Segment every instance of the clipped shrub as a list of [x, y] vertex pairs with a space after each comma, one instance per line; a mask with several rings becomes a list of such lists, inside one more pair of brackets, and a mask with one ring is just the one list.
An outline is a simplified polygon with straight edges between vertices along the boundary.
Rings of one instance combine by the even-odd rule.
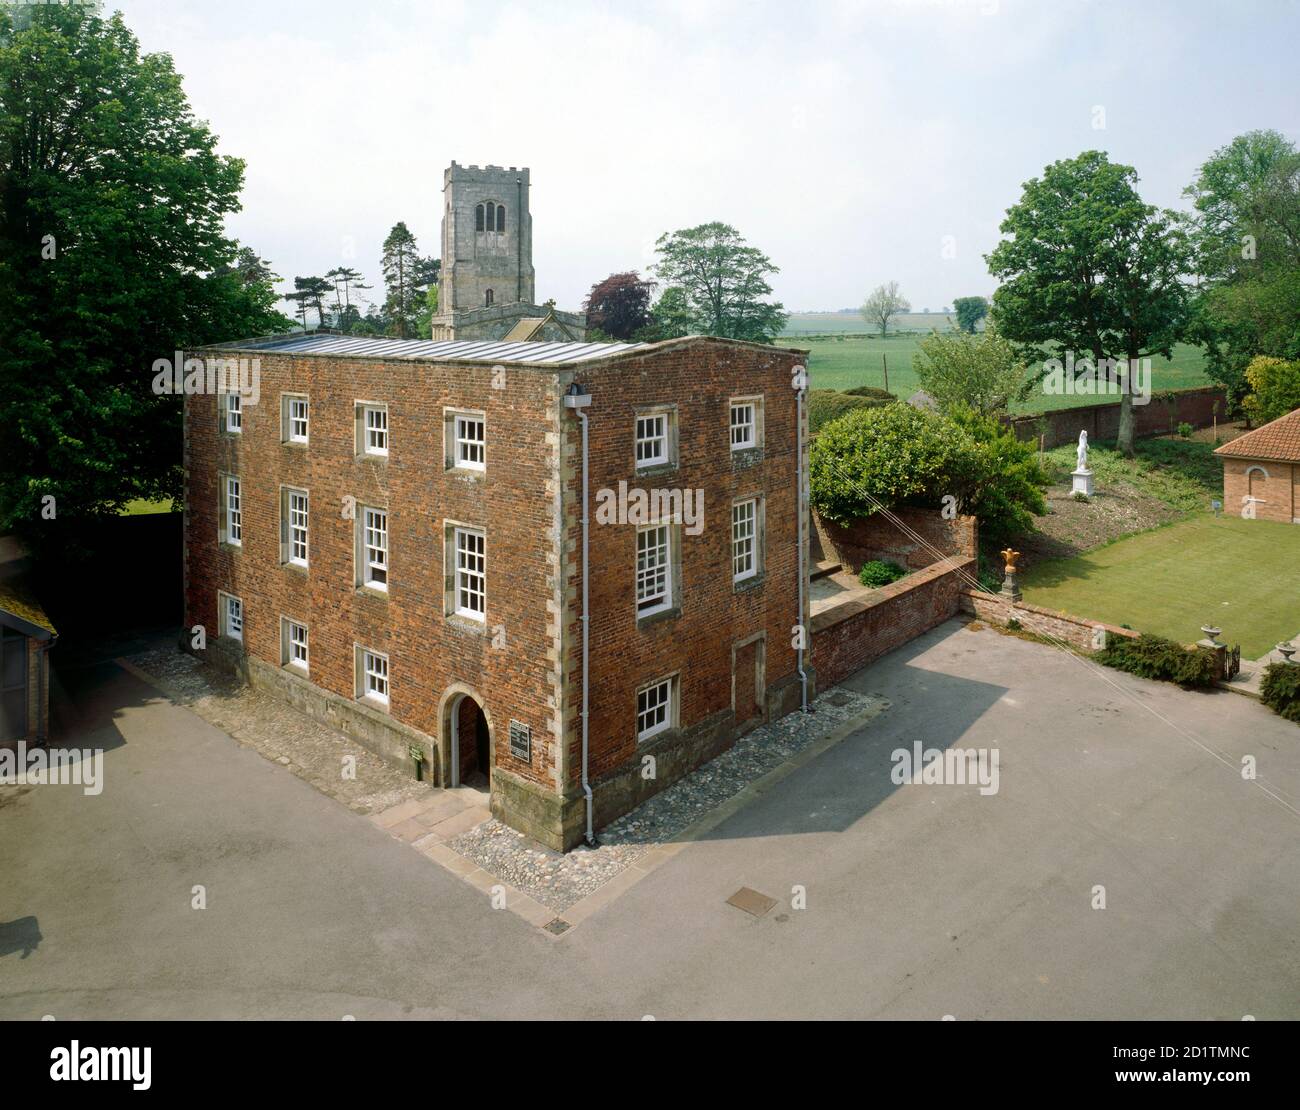
[[897, 400], [897, 396], [883, 389], [866, 385], [862, 385], [840, 391], [849, 396], [866, 397], [879, 400], [883, 404], [887, 404]]
[[810, 434], [817, 433], [827, 424], [854, 411], [876, 408], [889, 403], [888, 400], [833, 390], [809, 390], [807, 397], [809, 430]]
[[1272, 663], [1266, 668], [1261, 684], [1261, 701], [1284, 719], [1300, 724], [1300, 664], [1286, 663]]
[[863, 564], [859, 574], [859, 580], [862, 585], [874, 588], [878, 588], [889, 584], [905, 576], [907, 572], [904, 568], [891, 561], [883, 560], [873, 560]]
[[1178, 427], [1178, 435], [1184, 439], [1190, 439], [1194, 430], [1193, 426], [1187, 422], [1181, 422]]
[[1146, 678], [1174, 682], [1187, 688], [1212, 686], [1217, 678], [1217, 659], [1212, 652], [1198, 648], [1189, 649], [1171, 640], [1143, 633], [1136, 639], [1115, 637], [1109, 639], [1107, 646], [1093, 655], [1097, 661], [1120, 670]]

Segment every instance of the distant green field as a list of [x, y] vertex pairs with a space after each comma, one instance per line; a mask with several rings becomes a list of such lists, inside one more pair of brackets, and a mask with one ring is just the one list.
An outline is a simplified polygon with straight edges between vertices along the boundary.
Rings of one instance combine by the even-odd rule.
[[[924, 335], [918, 333], [891, 335], [887, 338], [855, 336], [810, 338], [788, 332], [776, 341], [778, 345], [805, 348], [810, 351], [808, 362], [811, 388], [842, 389], [862, 385], [885, 387], [885, 365], [887, 361], [889, 390], [904, 400], [921, 387], [912, 367], [912, 360]], [[1181, 345], [1176, 347], [1172, 360], [1152, 359], [1152, 391], [1211, 385], [1204, 372], [1204, 352], [1199, 348]], [[1013, 406], [1016, 412], [1036, 412], [1091, 404], [1106, 398], [1089, 396], [1057, 396], [1038, 393], [1024, 403]]]
[[[787, 335], [811, 334], [816, 335], [846, 332], [865, 333], [872, 330], [860, 313], [855, 311], [851, 313], [828, 312], [818, 313], [793, 313], [789, 318], [785, 331]], [[917, 331], [928, 334], [931, 329], [946, 330], [952, 326], [948, 316], [937, 311], [928, 314], [919, 312], [900, 315], [891, 320], [890, 331]]]

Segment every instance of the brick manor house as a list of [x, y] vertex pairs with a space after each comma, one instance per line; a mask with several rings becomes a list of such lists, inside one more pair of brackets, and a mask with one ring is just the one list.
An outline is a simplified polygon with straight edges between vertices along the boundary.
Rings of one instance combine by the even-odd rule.
[[793, 643], [792, 627], [808, 624], [806, 531], [799, 528], [799, 481], [808, 438], [792, 376], [803, 352], [699, 336], [653, 344], [382, 340], [299, 334], [190, 351], [191, 358], [258, 360], [261, 392], [255, 403], [238, 393], [189, 395], [185, 408], [187, 625], [205, 627], [207, 656], [232, 666], [400, 766], [422, 768], [437, 784], [487, 787], [494, 815], [555, 849], [565, 849], [724, 749], [755, 724], [798, 708], [815, 678]]

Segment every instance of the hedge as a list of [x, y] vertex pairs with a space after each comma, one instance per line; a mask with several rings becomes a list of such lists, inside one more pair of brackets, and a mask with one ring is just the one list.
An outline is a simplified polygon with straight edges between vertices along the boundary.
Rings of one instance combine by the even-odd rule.
[[1300, 664], [1279, 662], [1271, 664], [1266, 668], [1261, 684], [1261, 701], [1285, 719], [1300, 724]]
[[1216, 655], [1208, 650], [1196, 648], [1188, 649], [1173, 641], [1144, 633], [1137, 638], [1112, 638], [1106, 646], [1092, 657], [1108, 666], [1146, 678], [1175, 682], [1184, 687], [1208, 687], [1213, 685], [1218, 677]]
[[878, 397], [825, 389], [809, 391], [807, 398], [808, 404], [808, 421], [810, 434], [816, 433], [827, 423], [856, 410], [877, 408], [892, 402], [892, 396]]

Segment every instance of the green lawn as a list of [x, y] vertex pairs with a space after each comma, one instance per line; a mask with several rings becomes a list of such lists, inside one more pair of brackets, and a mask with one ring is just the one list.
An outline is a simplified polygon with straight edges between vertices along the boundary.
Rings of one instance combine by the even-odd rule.
[[167, 513], [173, 511], [173, 503], [171, 499], [166, 499], [158, 501], [151, 501], [144, 499], [135, 499], [125, 503], [118, 515], [146, 515], [160, 513]]
[[1300, 599], [1293, 588], [1300, 565], [1300, 526], [1206, 514], [1168, 526], [1134, 535], [1072, 558], [1043, 561], [1025, 572], [1023, 587], [1026, 602], [1188, 643], [1201, 638], [1200, 625], [1212, 623], [1223, 630], [1222, 641], [1241, 645], [1243, 659], [1261, 658], [1279, 642], [1300, 633]]
[[[816, 389], [841, 389], [862, 385], [883, 387], [885, 383], [884, 367], [887, 361], [889, 390], [904, 400], [921, 387], [911, 365], [925, 332], [891, 334], [885, 339], [855, 335], [840, 337], [823, 335], [815, 338], [792, 333], [778, 338], [777, 345], [809, 349], [810, 387]], [[1152, 359], [1152, 391], [1211, 385], [1204, 373], [1204, 352], [1199, 348], [1181, 345], [1175, 348], [1173, 360]], [[1039, 392], [1025, 402], [1012, 406], [1016, 412], [1035, 412], [1096, 403], [1106, 397], [1047, 395]]]

